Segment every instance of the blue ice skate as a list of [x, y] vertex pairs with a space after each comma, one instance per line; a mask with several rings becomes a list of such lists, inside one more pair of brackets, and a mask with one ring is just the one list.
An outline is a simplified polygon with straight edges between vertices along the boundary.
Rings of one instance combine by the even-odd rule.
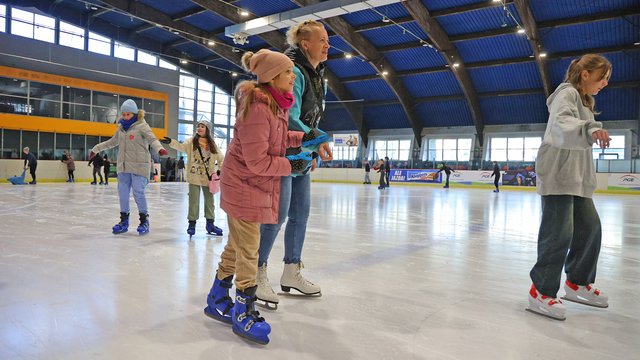
[[234, 305], [232, 300], [229, 295], [229, 290], [231, 289], [233, 276], [230, 276], [222, 280], [218, 279], [217, 274], [216, 275], [213, 285], [207, 297], [207, 306], [204, 310], [205, 315], [217, 320], [228, 324], [232, 324], [231, 312]]
[[232, 312], [232, 318], [233, 322], [232, 329], [234, 333], [249, 340], [262, 344], [267, 344], [269, 340], [268, 336], [271, 331], [270, 325], [260, 316], [259, 312], [255, 310], [255, 303], [257, 286], [253, 286], [242, 291], [236, 290], [236, 300]]
[[214, 225], [214, 220], [212, 219], [207, 219], [206, 222], [206, 229], [207, 233], [211, 235], [222, 236], [224, 231], [220, 228]]
[[189, 220], [191, 221], [188, 221], [188, 225], [187, 232], [190, 237], [194, 235], [195, 233], [195, 229], [196, 223], [195, 219], [194, 221]]
[[141, 235], [147, 234], [149, 232], [150, 228], [149, 219], [148, 221], [149, 214], [139, 213], [140, 219], [140, 223], [138, 227], [137, 228], [137, 232]]
[[112, 230], [113, 234], [117, 234], [124, 233], [128, 231], [129, 223], [129, 213], [120, 212], [120, 222], [114, 226], [113, 226]]

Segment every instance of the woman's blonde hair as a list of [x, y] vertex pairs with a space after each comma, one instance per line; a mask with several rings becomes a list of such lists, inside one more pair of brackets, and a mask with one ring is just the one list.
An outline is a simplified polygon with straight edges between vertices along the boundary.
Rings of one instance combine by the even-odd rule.
[[303, 22], [293, 26], [288, 30], [286, 34], [287, 40], [287, 44], [295, 48], [299, 48], [299, 45], [302, 40], [308, 40], [313, 32], [313, 27], [318, 27], [324, 29], [324, 25], [318, 21], [312, 20], [307, 20]]
[[580, 94], [583, 105], [591, 110], [591, 113], [598, 114], [595, 110], [595, 100], [591, 94], [583, 94], [582, 87], [582, 79], [581, 77], [582, 71], [586, 70], [588, 73], [592, 73], [596, 71], [600, 71], [599, 81], [607, 77], [607, 79], [611, 76], [612, 64], [604, 57], [597, 54], [586, 54], [572, 61], [567, 71], [565, 78], [565, 82], [571, 83], [576, 88]]

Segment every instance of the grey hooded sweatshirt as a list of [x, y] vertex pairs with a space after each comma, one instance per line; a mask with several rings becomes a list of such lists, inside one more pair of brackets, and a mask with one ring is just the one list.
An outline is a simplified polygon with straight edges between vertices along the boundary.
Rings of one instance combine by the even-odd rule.
[[152, 164], [148, 147], [151, 146], [156, 153], [163, 149], [161, 144], [151, 130], [150, 127], [144, 119], [144, 113], [141, 109], [138, 113], [138, 120], [133, 123], [126, 132], [119, 123], [118, 128], [112, 138], [96, 145], [91, 151], [99, 155], [99, 152], [118, 146], [117, 165], [117, 173], [131, 173], [149, 178]]
[[543, 140], [536, 159], [537, 191], [541, 196], [552, 195], [571, 195], [588, 198], [592, 197], [597, 185], [592, 155], [592, 147], [593, 143], [592, 134], [603, 127], [602, 123], [594, 121], [594, 114], [586, 107], [582, 103], [578, 90], [569, 83], [562, 83], [547, 100], [547, 104], [550, 115]]

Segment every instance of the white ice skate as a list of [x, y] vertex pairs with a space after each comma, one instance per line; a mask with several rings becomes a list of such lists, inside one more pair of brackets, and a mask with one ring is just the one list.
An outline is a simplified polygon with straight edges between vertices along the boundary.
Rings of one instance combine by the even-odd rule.
[[267, 274], [267, 265], [266, 263], [258, 268], [257, 279], [257, 287], [256, 296], [257, 298], [256, 305], [259, 305], [270, 310], [277, 310], [279, 299], [278, 295], [274, 292], [269, 282]]
[[597, 289], [591, 285], [582, 286], [574, 284], [567, 280], [564, 286], [566, 294], [562, 299], [587, 305], [602, 308], [608, 308], [608, 296], [598, 289]]
[[566, 308], [561, 300], [543, 295], [538, 292], [533, 284], [529, 293], [529, 305], [526, 310], [531, 312], [557, 320], [566, 320]]
[[289, 293], [291, 289], [294, 289], [305, 295], [314, 296], [321, 296], [321, 290], [319, 286], [312, 283], [303, 277], [300, 271], [304, 266], [302, 262], [295, 264], [285, 264], [284, 270], [280, 282], [282, 291]]

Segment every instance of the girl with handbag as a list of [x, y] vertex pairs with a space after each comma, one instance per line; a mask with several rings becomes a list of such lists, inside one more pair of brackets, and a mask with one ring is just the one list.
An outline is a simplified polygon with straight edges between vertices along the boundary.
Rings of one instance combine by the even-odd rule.
[[187, 181], [189, 184], [189, 200], [188, 223], [187, 233], [192, 237], [195, 233], [196, 222], [199, 216], [200, 200], [200, 192], [202, 192], [204, 199], [205, 205], [206, 233], [220, 236], [224, 235], [222, 229], [214, 225], [214, 210], [213, 195], [209, 184], [211, 180], [215, 182], [218, 177], [219, 171], [224, 159], [224, 156], [215, 143], [211, 135], [211, 123], [205, 119], [198, 122], [195, 135], [181, 143], [174, 139], [166, 137], [161, 141], [176, 150], [183, 152], [187, 154]]

